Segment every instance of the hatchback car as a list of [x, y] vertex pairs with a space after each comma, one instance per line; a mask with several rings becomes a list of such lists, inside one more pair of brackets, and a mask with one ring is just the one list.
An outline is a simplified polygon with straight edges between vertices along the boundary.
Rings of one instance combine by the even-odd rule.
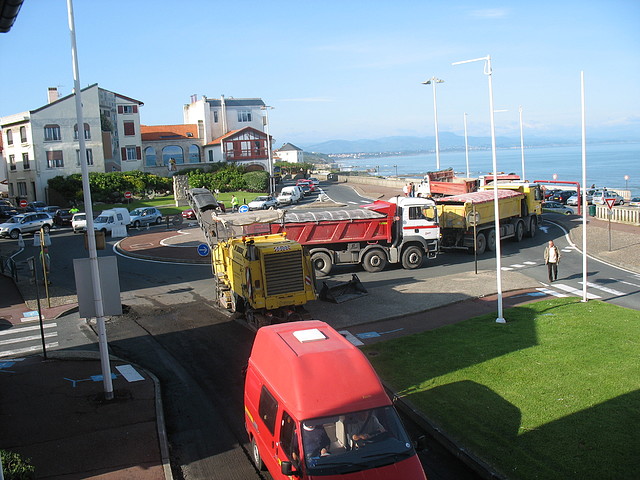
[[5, 220], [10, 218], [18, 214], [19, 213], [13, 206], [9, 205], [0, 205], [0, 220]]
[[66, 226], [71, 226], [72, 219], [73, 215], [69, 209], [58, 209], [53, 216], [54, 225], [59, 227]]
[[558, 202], [552, 201], [542, 202], [542, 211], [549, 213], [555, 213], [567, 215], [573, 214], [575, 212], [570, 208], [565, 206]]
[[132, 210], [130, 213], [131, 225], [134, 227], [139, 227], [145, 225], [156, 224], [160, 224], [162, 221], [162, 214], [157, 208], [153, 207], [143, 207]]
[[196, 215], [194, 210], [191, 208], [184, 210], [181, 214], [184, 219], [190, 220], [194, 220], [196, 219]]
[[563, 190], [565, 191], [560, 191], [553, 194], [549, 199], [549, 200], [563, 204], [566, 204], [568, 199], [573, 195], [575, 194], [575, 191], [567, 190]]
[[86, 230], [86, 213], [75, 213], [72, 218], [71, 223], [72, 228], [74, 233], [82, 232]]
[[277, 199], [272, 196], [258, 196], [252, 201], [248, 203], [249, 210], [260, 210], [260, 209], [264, 210], [270, 208], [277, 208], [279, 204], [278, 203]]
[[614, 205], [624, 205], [624, 198], [616, 193], [611, 191], [604, 191], [598, 195], [594, 194], [593, 201], [594, 204], [602, 205], [606, 205], [606, 199], [613, 199]]
[[630, 199], [629, 206], [636, 207], [640, 207], [640, 197], [634, 197]]
[[20, 214], [12, 217], [0, 225], [0, 237], [9, 237], [13, 239], [18, 239], [21, 234], [38, 232], [42, 228], [45, 234], [53, 227], [53, 221], [47, 213], [41, 212], [32, 213]]

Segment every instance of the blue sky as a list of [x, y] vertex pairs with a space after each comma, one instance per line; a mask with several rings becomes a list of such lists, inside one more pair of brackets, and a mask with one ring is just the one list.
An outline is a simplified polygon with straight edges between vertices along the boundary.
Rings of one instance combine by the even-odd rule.
[[[495, 114], [497, 135], [519, 135], [518, 106], [522, 104], [525, 136], [568, 135], [579, 137], [581, 129], [580, 72], [585, 74], [588, 134], [634, 132], [640, 141], [640, 0], [589, 1], [527, 1], [522, 2], [371, 0], [278, 1], [154, 0], [74, 0], [81, 85], [93, 84], [144, 101], [140, 116], [144, 124], [182, 123], [182, 107], [193, 94], [215, 97], [259, 97], [275, 108], [270, 113], [270, 130], [278, 146], [285, 142], [304, 145], [331, 139], [355, 139], [402, 135], [432, 136], [434, 132], [432, 88], [420, 83], [433, 75], [446, 81], [437, 87], [438, 129], [463, 135], [463, 112], [468, 112], [469, 135], [489, 136], [488, 84], [481, 62], [455, 66], [450, 63], [492, 55], [495, 108], [509, 110]], [[71, 93], [73, 84], [66, 0], [26, 0], [10, 33], [0, 34], [0, 56], [3, 68], [0, 96], [0, 116], [33, 109], [45, 104], [47, 86], [58, 86], [63, 95]]]

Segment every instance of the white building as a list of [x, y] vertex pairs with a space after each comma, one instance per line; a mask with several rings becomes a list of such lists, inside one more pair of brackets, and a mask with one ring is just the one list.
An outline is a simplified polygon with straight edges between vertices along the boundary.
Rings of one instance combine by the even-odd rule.
[[218, 99], [210, 99], [204, 96], [200, 100], [194, 95], [191, 99], [191, 103], [184, 106], [184, 124], [197, 124], [198, 136], [203, 142], [203, 157], [205, 162], [236, 162], [250, 170], [269, 170], [267, 136], [264, 132], [265, 118], [263, 114], [266, 107], [263, 101], [258, 98], [245, 98], [239, 99], [222, 97]]
[[78, 133], [82, 129], [86, 144], [86, 161], [90, 172], [100, 172], [142, 170], [142, 145], [141, 141], [139, 107], [144, 104], [139, 101], [101, 88], [95, 83], [81, 90], [84, 122], [83, 129], [78, 128], [74, 94], [59, 98], [57, 88], [48, 88], [48, 104], [36, 109], [0, 118], [0, 127], [4, 149], [3, 154], [7, 167], [9, 198], [17, 203], [20, 199], [49, 202], [48, 193], [48, 180], [54, 177], [81, 173]]
[[304, 151], [301, 149], [290, 143], [286, 143], [280, 148], [275, 150], [274, 154], [283, 162], [296, 163], [304, 163]]

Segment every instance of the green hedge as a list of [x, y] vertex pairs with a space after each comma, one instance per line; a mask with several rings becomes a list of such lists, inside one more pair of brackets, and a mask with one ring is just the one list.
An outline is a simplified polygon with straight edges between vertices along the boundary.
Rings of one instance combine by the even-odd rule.
[[30, 459], [25, 459], [20, 455], [14, 452], [10, 452], [5, 450], [0, 450], [1, 461], [4, 477], [5, 480], [30, 480], [35, 478], [35, 467], [30, 464]]

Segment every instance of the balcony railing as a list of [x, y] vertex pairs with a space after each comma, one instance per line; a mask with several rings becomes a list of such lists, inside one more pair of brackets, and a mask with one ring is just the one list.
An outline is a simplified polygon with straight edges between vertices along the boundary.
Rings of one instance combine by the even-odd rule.
[[264, 159], [268, 158], [268, 154], [267, 149], [263, 148], [258, 149], [244, 150], [234, 150], [225, 152], [225, 161], [238, 161], [251, 160]]

